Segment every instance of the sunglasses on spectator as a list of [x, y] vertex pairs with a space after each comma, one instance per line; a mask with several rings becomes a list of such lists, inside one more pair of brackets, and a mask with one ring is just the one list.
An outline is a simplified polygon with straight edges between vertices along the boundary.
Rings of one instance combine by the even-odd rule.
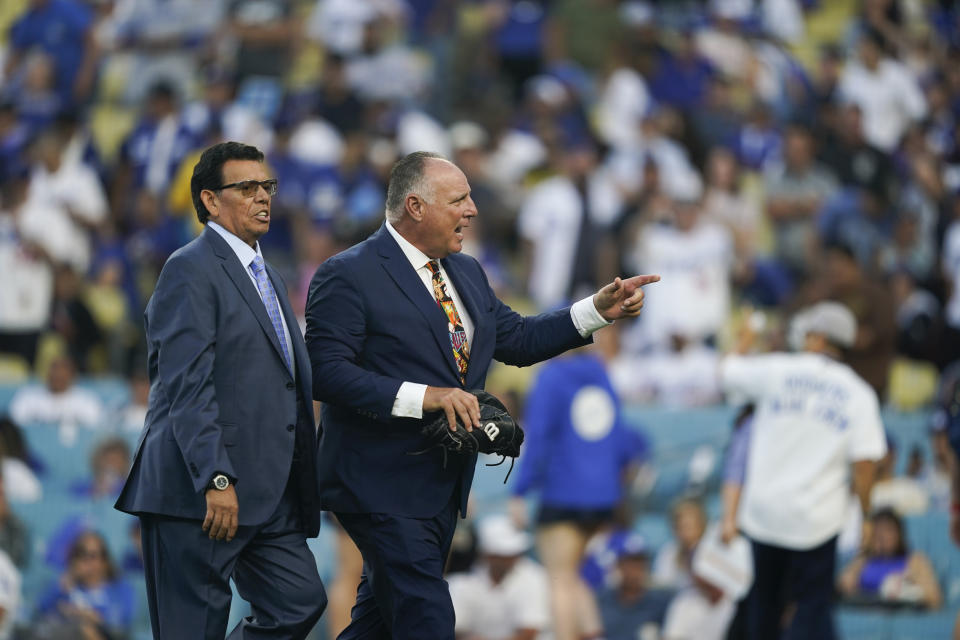
[[249, 198], [255, 195], [261, 186], [271, 197], [277, 193], [278, 183], [276, 179], [271, 179], [263, 181], [249, 180], [227, 184], [209, 190], [214, 191], [220, 191], [225, 189], [234, 188], [240, 192], [241, 196]]

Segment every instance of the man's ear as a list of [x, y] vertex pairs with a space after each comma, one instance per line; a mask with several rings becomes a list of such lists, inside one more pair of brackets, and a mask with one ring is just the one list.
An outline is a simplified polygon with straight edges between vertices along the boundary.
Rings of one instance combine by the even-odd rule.
[[218, 201], [213, 191], [209, 190], [202, 190], [200, 194], [200, 198], [211, 217], [214, 217], [214, 214], [218, 214]]
[[418, 222], [422, 221], [424, 214], [423, 201], [418, 195], [411, 193], [406, 196], [404, 203], [405, 212], [413, 219]]

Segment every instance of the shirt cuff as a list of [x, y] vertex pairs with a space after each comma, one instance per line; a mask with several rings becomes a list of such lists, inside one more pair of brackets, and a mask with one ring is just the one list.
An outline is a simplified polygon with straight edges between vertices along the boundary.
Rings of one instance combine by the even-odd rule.
[[571, 318], [578, 333], [584, 338], [589, 336], [596, 331], [613, 323], [605, 320], [596, 308], [593, 302], [593, 296], [589, 296], [573, 304], [570, 309]]
[[409, 382], [404, 381], [401, 385], [397, 393], [391, 412], [392, 417], [401, 417], [421, 419], [423, 416], [423, 402], [427, 385]]

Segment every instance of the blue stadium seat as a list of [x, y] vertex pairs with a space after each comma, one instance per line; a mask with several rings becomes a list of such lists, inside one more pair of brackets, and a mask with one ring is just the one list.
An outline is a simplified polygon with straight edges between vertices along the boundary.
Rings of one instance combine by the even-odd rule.
[[889, 616], [889, 637], [893, 640], [923, 640], [946, 639], [951, 638], [956, 613], [955, 609], [928, 613], [899, 612]]
[[62, 490], [68, 489], [71, 484], [90, 475], [89, 456], [97, 443], [110, 434], [77, 426], [72, 435], [57, 425], [43, 424], [23, 425], [23, 434], [30, 452], [41, 461], [45, 468], [45, 473], [41, 478], [45, 488], [52, 487]]
[[889, 612], [857, 608], [839, 607], [836, 612], [835, 621], [838, 634], [844, 640], [886, 640], [889, 636]]

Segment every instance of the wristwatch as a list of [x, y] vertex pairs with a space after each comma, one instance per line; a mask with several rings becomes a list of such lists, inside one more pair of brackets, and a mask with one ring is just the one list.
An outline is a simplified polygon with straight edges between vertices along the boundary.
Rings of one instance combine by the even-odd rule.
[[210, 489], [215, 489], [219, 491], [225, 491], [230, 485], [230, 480], [224, 473], [216, 473], [212, 478], [207, 488]]

